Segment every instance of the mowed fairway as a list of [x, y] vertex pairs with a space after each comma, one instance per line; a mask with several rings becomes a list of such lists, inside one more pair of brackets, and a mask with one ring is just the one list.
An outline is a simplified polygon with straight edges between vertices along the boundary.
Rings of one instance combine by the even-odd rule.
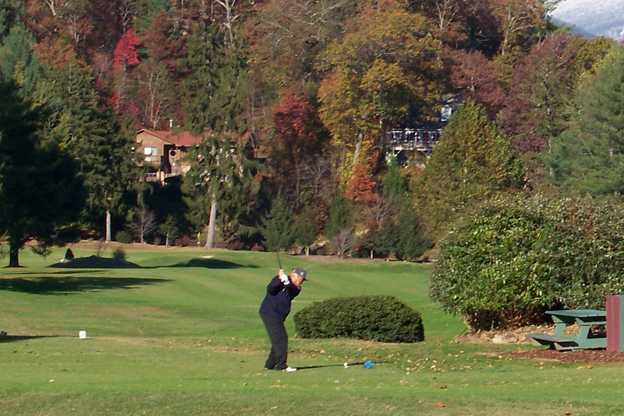
[[[277, 268], [274, 254], [215, 251], [208, 260], [204, 250], [128, 250], [128, 259], [143, 266], [139, 269], [53, 269], [45, 267], [62, 257], [62, 249], [46, 259], [22, 252], [23, 269], [0, 270], [0, 328], [15, 336], [0, 344], [0, 415], [445, 415], [623, 415], [624, 365], [595, 366], [511, 359], [508, 354], [519, 347], [455, 343], [454, 338], [465, 330], [460, 319], [443, 313], [428, 297], [429, 266], [378, 262], [369, 264], [329, 263], [290, 257], [283, 258], [286, 267], [301, 265], [309, 269], [310, 281], [294, 304], [293, 313], [312, 302], [332, 297], [371, 294], [395, 295], [423, 314], [426, 342], [409, 345], [382, 344], [351, 340], [298, 340], [289, 317], [291, 366], [327, 366], [289, 374], [262, 370], [268, 342], [257, 312], [266, 284]], [[342, 367], [343, 361], [355, 362], [370, 358], [380, 363], [372, 369]], [[88, 330], [89, 340], [78, 340], [78, 330]], [[79, 256], [95, 254], [86, 248], [73, 251]]]

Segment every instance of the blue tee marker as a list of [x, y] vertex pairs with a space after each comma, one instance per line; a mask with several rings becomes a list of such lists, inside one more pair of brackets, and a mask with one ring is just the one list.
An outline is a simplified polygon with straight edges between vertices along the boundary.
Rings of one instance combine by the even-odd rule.
[[364, 368], [368, 369], [372, 369], [374, 366], [374, 364], [372, 360], [366, 360], [363, 365]]

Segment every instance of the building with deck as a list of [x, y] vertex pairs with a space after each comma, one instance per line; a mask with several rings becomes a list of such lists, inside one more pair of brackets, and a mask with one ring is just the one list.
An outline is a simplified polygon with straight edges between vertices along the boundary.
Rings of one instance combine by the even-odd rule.
[[186, 158], [191, 148], [200, 144], [204, 137], [200, 135], [195, 135], [187, 131], [177, 132], [171, 131], [142, 129], [137, 132], [136, 141], [137, 146], [136, 149], [139, 154], [140, 165], [147, 167], [146, 177], [146, 181], [165, 183], [167, 179], [178, 176], [182, 176], [190, 170], [190, 163]]

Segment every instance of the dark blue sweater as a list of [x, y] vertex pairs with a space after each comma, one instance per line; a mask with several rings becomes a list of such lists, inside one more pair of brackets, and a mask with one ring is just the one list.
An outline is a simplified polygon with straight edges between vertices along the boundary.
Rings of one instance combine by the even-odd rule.
[[283, 319], [287, 317], [290, 312], [291, 306], [291, 301], [300, 293], [301, 289], [294, 285], [292, 282], [288, 285], [284, 285], [277, 276], [271, 280], [267, 286], [267, 293], [260, 307], [259, 311], [261, 314], [277, 316]]

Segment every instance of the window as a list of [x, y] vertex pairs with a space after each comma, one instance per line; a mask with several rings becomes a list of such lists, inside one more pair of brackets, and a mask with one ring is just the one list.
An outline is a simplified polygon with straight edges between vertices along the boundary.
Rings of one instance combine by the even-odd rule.
[[149, 156], [157, 156], [158, 154], [158, 148], [154, 147], [144, 147], [144, 155]]

